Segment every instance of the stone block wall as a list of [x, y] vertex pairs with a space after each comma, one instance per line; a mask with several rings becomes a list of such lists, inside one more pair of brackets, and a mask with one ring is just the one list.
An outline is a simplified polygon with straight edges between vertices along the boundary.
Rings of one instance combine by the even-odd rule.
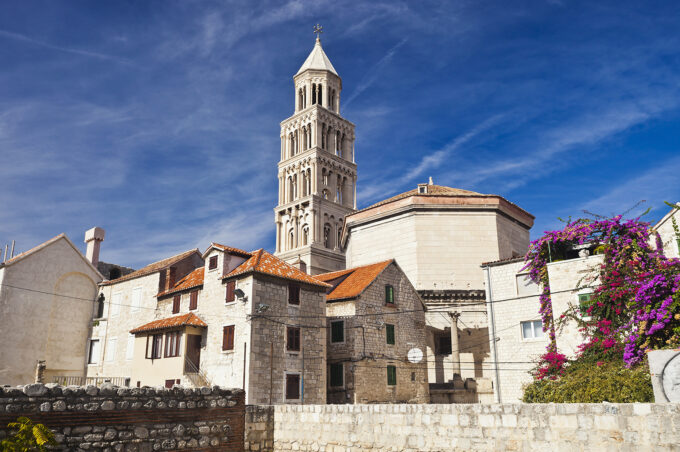
[[[475, 404], [433, 405], [321, 405], [258, 407], [246, 424], [249, 439], [244, 446], [247, 451], [357, 451], [364, 450], [387, 451], [532, 451], [536, 450], [593, 451], [675, 451], [680, 441], [680, 404], [497, 404], [487, 405]], [[273, 437], [266, 432], [273, 422]]]
[[0, 393], [0, 439], [10, 434], [6, 426], [21, 416], [25, 416], [52, 429], [59, 444], [58, 450], [150, 451], [155, 450], [200, 450], [243, 451], [245, 400], [243, 391], [208, 387], [192, 389], [178, 387], [167, 389], [145, 387], [141, 388], [122, 388], [110, 385], [85, 387], [32, 384], [21, 387], [2, 387]]

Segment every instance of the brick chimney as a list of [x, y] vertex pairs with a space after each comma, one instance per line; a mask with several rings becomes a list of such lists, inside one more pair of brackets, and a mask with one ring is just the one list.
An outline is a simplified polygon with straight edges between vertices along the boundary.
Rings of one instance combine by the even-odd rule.
[[94, 227], [85, 233], [85, 238], [84, 242], [87, 244], [86, 257], [96, 268], [99, 261], [100, 243], [104, 240], [105, 236], [105, 232], [102, 228]]

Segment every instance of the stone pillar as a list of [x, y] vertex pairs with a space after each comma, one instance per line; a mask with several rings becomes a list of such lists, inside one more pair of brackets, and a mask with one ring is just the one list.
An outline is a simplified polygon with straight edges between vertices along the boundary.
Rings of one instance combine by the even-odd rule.
[[451, 352], [453, 381], [456, 379], [456, 375], [461, 376], [460, 352], [459, 348], [458, 331], [458, 318], [460, 317], [460, 313], [456, 312], [449, 312], [450, 319], [451, 325]]
[[311, 180], [312, 178], [311, 184], [312, 182], [311, 193], [313, 194], [317, 194], [317, 184], [318, 176], [316, 168], [316, 163], [314, 160], [311, 165]]
[[293, 248], [297, 248], [299, 245], [299, 212], [297, 208], [296, 207], [293, 211], [293, 217], [294, 215], [293, 222], [294, 235], [293, 240]]
[[316, 209], [312, 209], [311, 211], [310, 222], [309, 231], [310, 229], [310, 236], [309, 243], [310, 245], [316, 242]]
[[276, 220], [276, 251], [277, 253], [281, 252], [281, 226], [282, 224], [280, 220]]

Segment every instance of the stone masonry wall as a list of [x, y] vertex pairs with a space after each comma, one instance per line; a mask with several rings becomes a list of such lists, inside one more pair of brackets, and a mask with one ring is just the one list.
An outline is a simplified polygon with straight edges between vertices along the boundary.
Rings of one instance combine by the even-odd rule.
[[[485, 451], [582, 450], [591, 451], [675, 451], [680, 441], [680, 404], [505, 404], [393, 405], [377, 404], [373, 405], [320, 405], [260, 407], [249, 413], [250, 417], [246, 425], [247, 437], [244, 450], [253, 451], [289, 450], [310, 451], [458, 451], [476, 450]], [[273, 415], [273, 436], [266, 431], [272, 424]]]
[[208, 387], [193, 389], [178, 387], [167, 389], [145, 387], [141, 388], [123, 388], [110, 385], [84, 387], [34, 384], [21, 387], [2, 387], [0, 391], [0, 440], [8, 435], [7, 423], [15, 421], [19, 416], [25, 416], [52, 429], [60, 445], [57, 450], [82, 451], [86, 450], [117, 451], [186, 450], [199, 451], [243, 451], [245, 402], [243, 391]]

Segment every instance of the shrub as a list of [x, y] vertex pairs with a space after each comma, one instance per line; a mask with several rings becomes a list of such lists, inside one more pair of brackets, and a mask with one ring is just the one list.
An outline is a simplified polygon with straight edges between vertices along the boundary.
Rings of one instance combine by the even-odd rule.
[[527, 403], [600, 403], [606, 401], [612, 403], [653, 402], [653, 394], [650, 376], [645, 366], [638, 366], [631, 369], [624, 366], [623, 362], [584, 361], [586, 362], [573, 362], [567, 366], [563, 375], [558, 380], [537, 380], [524, 387], [523, 401]]
[[57, 444], [51, 430], [42, 424], [34, 424], [29, 418], [23, 417], [19, 417], [16, 422], [9, 423], [8, 426], [12, 431], [13, 435], [0, 442], [0, 449], [4, 452], [12, 452], [47, 451], [46, 446], [54, 446]]

